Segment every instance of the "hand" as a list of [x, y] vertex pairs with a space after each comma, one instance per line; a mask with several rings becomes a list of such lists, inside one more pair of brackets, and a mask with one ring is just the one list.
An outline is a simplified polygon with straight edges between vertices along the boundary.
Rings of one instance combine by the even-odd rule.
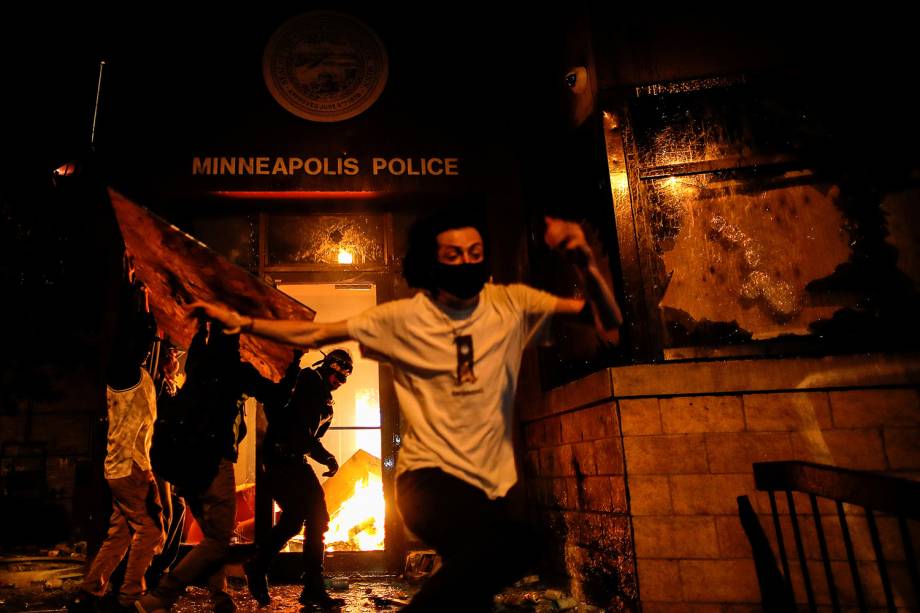
[[544, 218], [546, 225], [546, 231], [544, 237], [545, 242], [551, 249], [558, 250], [572, 258], [579, 267], [586, 268], [594, 264], [593, 252], [587, 242], [581, 226], [576, 223], [547, 216]]
[[143, 310], [147, 313], [151, 313], [150, 302], [150, 292], [146, 285], [141, 282], [138, 282], [138, 289], [142, 292], [143, 298]]
[[334, 457], [330, 457], [324, 464], [327, 466], [328, 470], [322, 474], [322, 476], [331, 477], [335, 475], [339, 469], [339, 465]]
[[240, 332], [243, 325], [250, 322], [252, 318], [244, 317], [235, 311], [218, 305], [199, 301], [192, 303], [189, 307], [191, 317], [203, 317], [215, 320], [221, 323], [224, 327], [224, 334], [235, 334]]
[[134, 256], [125, 249], [123, 256], [123, 268], [126, 281], [133, 286], [136, 278], [136, 265]]

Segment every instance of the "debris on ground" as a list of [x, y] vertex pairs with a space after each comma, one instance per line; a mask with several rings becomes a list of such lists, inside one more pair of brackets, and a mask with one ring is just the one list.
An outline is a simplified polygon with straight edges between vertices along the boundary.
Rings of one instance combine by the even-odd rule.
[[404, 577], [408, 582], [418, 583], [422, 582], [429, 576], [438, 570], [441, 565], [441, 557], [433, 550], [415, 550], [407, 553], [404, 572]]
[[537, 575], [531, 575], [519, 581], [496, 596], [494, 610], [503, 612], [520, 611], [539, 613], [548, 613], [560, 611], [570, 611], [574, 613], [602, 613], [603, 609], [587, 603], [581, 602], [560, 588], [542, 586]]
[[327, 580], [326, 583], [328, 589], [336, 591], [343, 591], [348, 590], [350, 586], [348, 578], [342, 577], [335, 577]]
[[[19, 557], [15, 563], [8, 562], [12, 557], [0, 558], [0, 611], [64, 611], [69, 600], [78, 588], [82, 575], [82, 562], [70, 557], [65, 547], [55, 547], [56, 555], [31, 556], [32, 560], [41, 561], [37, 567]], [[336, 592], [336, 596], [344, 599], [346, 603], [340, 610], [347, 613], [396, 612], [406, 605], [421, 585], [406, 580], [404, 576], [351, 573], [327, 578], [327, 588]], [[558, 586], [544, 584], [538, 575], [529, 575], [495, 597], [493, 611], [505, 613], [603, 613], [603, 609], [581, 602]], [[301, 585], [270, 585], [271, 604], [261, 608], [251, 597], [243, 579], [231, 575], [228, 589], [240, 613], [271, 613], [283, 611], [305, 611], [298, 603]], [[172, 613], [204, 613], [212, 610], [209, 591], [200, 587], [190, 587], [172, 609]], [[21, 580], [31, 571], [26, 587], [14, 587], [10, 576], [11, 572]], [[417, 557], [429, 564], [434, 565], [434, 559], [428, 555]]]
[[372, 595], [370, 599], [376, 609], [387, 609], [393, 607], [401, 607], [408, 604], [408, 600]]
[[532, 585], [536, 584], [540, 582], [540, 576], [536, 574], [531, 574], [533, 575], [528, 575], [522, 578], [514, 584], [516, 587], [520, 587]]

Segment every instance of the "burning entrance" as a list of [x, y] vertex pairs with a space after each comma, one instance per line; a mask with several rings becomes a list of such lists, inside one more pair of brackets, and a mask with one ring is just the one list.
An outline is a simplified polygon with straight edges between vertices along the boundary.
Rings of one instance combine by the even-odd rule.
[[[384, 535], [385, 506], [383, 495], [380, 458], [359, 448], [341, 467], [338, 473], [324, 482], [323, 487], [330, 516], [330, 525], [325, 537], [326, 551], [372, 551], [384, 549]], [[289, 549], [302, 547], [303, 534], [292, 539]]]
[[[354, 369], [346, 384], [333, 392], [334, 414], [332, 424], [322, 440], [323, 444], [339, 461], [340, 469], [332, 478], [321, 477], [331, 526], [325, 536], [326, 551], [372, 551], [384, 549], [385, 507], [381, 467], [381, 422], [378, 367], [376, 362], [363, 359], [356, 343], [342, 345], [354, 356]], [[339, 284], [292, 284], [279, 286], [281, 290], [317, 311], [317, 321], [337, 321], [355, 315], [376, 304], [376, 288], [372, 285], [350, 286]], [[301, 366], [311, 365], [322, 357], [319, 352], [311, 352], [302, 357]], [[299, 534], [288, 543], [287, 551], [295, 551], [302, 548], [303, 535]], [[319, 477], [327, 468], [309, 460]]]

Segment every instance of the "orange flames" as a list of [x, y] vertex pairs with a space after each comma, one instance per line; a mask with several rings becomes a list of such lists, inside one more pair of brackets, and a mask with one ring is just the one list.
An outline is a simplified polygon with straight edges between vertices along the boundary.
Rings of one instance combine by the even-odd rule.
[[325, 533], [326, 551], [363, 551], [382, 550], [384, 546], [384, 526], [385, 508], [381, 477], [370, 472], [365, 478], [355, 482], [353, 495], [342, 503], [339, 507], [331, 513], [329, 530]]
[[[324, 537], [326, 551], [372, 551], [384, 549], [385, 506], [380, 458], [362, 449], [358, 449], [339, 469], [338, 473], [322, 482], [330, 518], [330, 525]], [[290, 550], [296, 551], [303, 543], [303, 532], [292, 539], [294, 547]]]

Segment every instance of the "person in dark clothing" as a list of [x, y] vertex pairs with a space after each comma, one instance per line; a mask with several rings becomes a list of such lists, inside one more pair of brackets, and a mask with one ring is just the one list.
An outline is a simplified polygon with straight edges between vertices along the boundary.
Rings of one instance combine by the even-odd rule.
[[485, 224], [470, 207], [456, 207], [419, 219], [411, 230], [402, 272], [409, 285], [424, 290], [413, 297], [381, 304], [339, 322], [269, 320], [242, 315], [218, 304], [196, 303], [189, 307], [221, 321], [233, 332], [240, 331], [302, 347], [319, 347], [355, 339], [365, 353], [390, 363], [404, 426], [396, 466], [396, 501], [407, 528], [434, 547], [442, 557], [443, 564], [403, 609], [404, 613], [492, 611], [492, 597], [504, 586], [525, 573], [528, 565], [526, 523], [510, 514], [508, 495], [518, 479], [514, 452], [515, 396], [523, 350], [546, 331], [551, 318], [592, 324], [601, 342], [616, 344], [623, 321], [621, 310], [581, 227], [575, 222], [547, 217], [544, 238], [548, 247], [566, 255], [581, 278], [584, 298], [562, 298], [522, 284], [491, 284]]
[[265, 479], [271, 496], [282, 509], [282, 515], [266, 539], [257, 542], [257, 555], [244, 566], [251, 594], [263, 606], [271, 601], [266, 576], [271, 561], [290, 539], [304, 529], [303, 562], [303, 589], [300, 599], [301, 604], [325, 607], [342, 606], [344, 601], [331, 597], [325, 590], [322, 573], [323, 567], [324, 535], [328, 528], [329, 518], [323, 489], [314, 471], [304, 457], [309, 457], [329, 468], [322, 476], [333, 476], [338, 470], [337, 460], [322, 444], [320, 440], [331, 424], [333, 413], [332, 391], [343, 385], [353, 369], [353, 361], [347, 350], [335, 349], [313, 367], [301, 370], [290, 400], [282, 410], [270, 415], [268, 428], [263, 444]]
[[[177, 561], [184, 523], [186, 507], [185, 502], [172, 485], [154, 471], [164, 513], [163, 522], [167, 533], [162, 551], [154, 557], [145, 577], [149, 590], [155, 588], [163, 574], [170, 570]], [[177, 347], [169, 346], [165, 351], [165, 358], [162, 362], [155, 379], [157, 390], [157, 404], [161, 405], [175, 398], [179, 388], [178, 380], [181, 352]]]
[[239, 335], [224, 334], [220, 323], [202, 320], [188, 353], [186, 364], [187, 381], [175, 398], [177, 402], [184, 403], [200, 421], [196, 426], [198, 435], [194, 448], [185, 450], [189, 455], [182, 459], [189, 474], [186, 482], [171, 477], [202, 531], [203, 539], [168, 573], [162, 576], [157, 587], [137, 601], [136, 606], [140, 612], [168, 611], [187, 585], [203, 579], [210, 591], [213, 610], [224, 613], [234, 611], [236, 607], [226, 589], [224, 566], [235, 524], [236, 510], [235, 480], [233, 466], [238, 456], [238, 446], [245, 436], [244, 403], [247, 396], [253, 396], [269, 407], [278, 404], [289, 396], [293, 382], [289, 376], [277, 384], [261, 376], [251, 364], [241, 361], [239, 350]]

